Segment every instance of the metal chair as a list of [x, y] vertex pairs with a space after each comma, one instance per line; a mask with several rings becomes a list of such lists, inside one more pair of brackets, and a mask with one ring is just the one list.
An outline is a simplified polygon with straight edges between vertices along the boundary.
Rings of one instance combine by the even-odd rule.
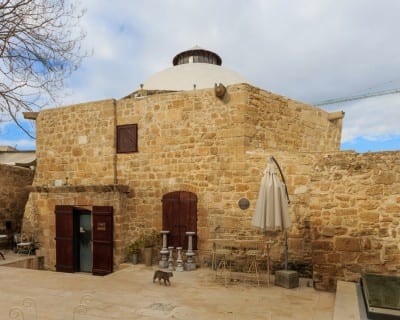
[[15, 237], [16, 246], [17, 250], [17, 254], [19, 255], [22, 253], [29, 255], [30, 255], [34, 248], [34, 242], [28, 237], [24, 234], [16, 234]]

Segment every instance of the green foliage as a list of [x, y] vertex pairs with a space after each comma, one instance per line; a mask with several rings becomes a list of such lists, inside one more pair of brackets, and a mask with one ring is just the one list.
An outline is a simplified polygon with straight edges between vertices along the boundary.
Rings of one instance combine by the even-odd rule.
[[160, 241], [160, 235], [156, 230], [152, 229], [152, 230], [147, 232], [141, 235], [143, 236], [139, 237], [143, 244], [143, 247], [152, 247], [158, 245]]
[[128, 246], [128, 250], [129, 254], [136, 254], [140, 252], [140, 248], [144, 247], [142, 242], [141, 239], [139, 239], [135, 241]]
[[129, 254], [138, 253], [139, 253], [141, 248], [153, 247], [158, 245], [160, 243], [160, 239], [161, 239], [160, 235], [156, 230], [152, 229], [153, 230], [144, 233], [136, 240], [133, 242], [128, 246], [128, 250]]

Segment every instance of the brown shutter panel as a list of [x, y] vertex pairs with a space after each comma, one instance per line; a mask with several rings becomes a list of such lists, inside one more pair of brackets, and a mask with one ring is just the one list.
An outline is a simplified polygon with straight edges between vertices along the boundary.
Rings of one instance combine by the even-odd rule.
[[92, 271], [93, 275], [105, 275], [113, 272], [113, 207], [105, 206], [93, 206], [92, 214], [93, 232], [93, 267]]
[[126, 153], [137, 152], [138, 150], [137, 124], [131, 124], [129, 125], [125, 125], [117, 126], [117, 152], [120, 153]]
[[73, 206], [61, 205], [56, 205], [55, 210], [55, 216], [56, 238], [55, 236], [56, 244], [56, 271], [63, 272], [67, 272], [71, 273], [75, 271], [76, 259], [74, 252], [74, 227]]

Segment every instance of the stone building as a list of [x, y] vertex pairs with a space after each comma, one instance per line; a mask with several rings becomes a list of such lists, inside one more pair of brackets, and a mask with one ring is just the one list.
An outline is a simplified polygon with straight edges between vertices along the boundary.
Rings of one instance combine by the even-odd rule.
[[[400, 152], [358, 154], [351, 151], [340, 151], [343, 112], [331, 113], [255, 87], [241, 76], [221, 66], [223, 60], [213, 52], [196, 47], [179, 54], [173, 60], [174, 66], [151, 77], [125, 98], [92, 102], [41, 111], [37, 116], [37, 169], [25, 211], [24, 230], [37, 234], [47, 268], [62, 271], [91, 271], [96, 274], [105, 274], [116, 269], [126, 257], [126, 247], [146, 230], [172, 229], [170, 237], [174, 245], [185, 241], [184, 231], [196, 231], [197, 262], [201, 265], [207, 261], [211, 238], [233, 236], [237, 237], [256, 236], [275, 240], [270, 253], [275, 264], [283, 259], [282, 233], [259, 234], [250, 225], [254, 211], [261, 178], [270, 154], [278, 160], [285, 174], [291, 201], [289, 208], [293, 225], [289, 232], [289, 260], [292, 265], [311, 268], [317, 289], [334, 290], [337, 279], [354, 280], [364, 271], [398, 272], [400, 268], [399, 233], [400, 209]], [[92, 233], [89, 252], [78, 243], [80, 231]], [[238, 200], [248, 198], [250, 205], [246, 210], [238, 207]], [[79, 229], [79, 220], [86, 226]]]
[[19, 151], [14, 148], [7, 146], [0, 146], [0, 233], [10, 235], [20, 232], [25, 205], [28, 198], [28, 193], [26, 187], [31, 185], [34, 173], [33, 169], [35, 164], [35, 151]]

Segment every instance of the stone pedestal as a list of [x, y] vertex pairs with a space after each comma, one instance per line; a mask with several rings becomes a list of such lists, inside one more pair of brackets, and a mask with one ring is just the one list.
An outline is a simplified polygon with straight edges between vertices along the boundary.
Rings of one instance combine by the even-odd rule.
[[165, 231], [167, 230], [159, 232], [161, 233], [163, 242], [161, 251], [160, 252], [161, 256], [161, 260], [159, 262], [159, 267], [162, 268], [167, 268], [168, 266], [168, 256], [169, 252], [167, 246], [167, 234], [171, 232], [169, 231]]
[[137, 253], [133, 253], [131, 256], [131, 260], [133, 264], [138, 264], [139, 258], [139, 254]]
[[177, 260], [176, 263], [177, 261], [176, 271], [180, 272], [184, 271], [182, 257], [181, 258], [181, 253], [182, 247], [178, 247], [176, 248], [178, 252]]
[[152, 260], [153, 248], [151, 247], [145, 247], [143, 251], [144, 255], [144, 262], [146, 266], [152, 266]]
[[188, 249], [186, 253], [187, 258], [187, 262], [185, 264], [185, 269], [189, 271], [191, 270], [195, 270], [196, 269], [196, 265], [193, 261], [193, 257], [195, 254], [193, 251], [193, 237], [195, 234], [195, 232], [191, 232], [189, 231], [185, 234], [188, 235]]
[[172, 247], [168, 247], [169, 253], [168, 266], [168, 270], [170, 271], [174, 271], [175, 269], [174, 270], [173, 257], [173, 251], [174, 247], [170, 246]]
[[280, 286], [286, 288], [295, 288], [299, 286], [299, 277], [298, 272], [289, 270], [280, 270], [275, 272], [275, 285]]

